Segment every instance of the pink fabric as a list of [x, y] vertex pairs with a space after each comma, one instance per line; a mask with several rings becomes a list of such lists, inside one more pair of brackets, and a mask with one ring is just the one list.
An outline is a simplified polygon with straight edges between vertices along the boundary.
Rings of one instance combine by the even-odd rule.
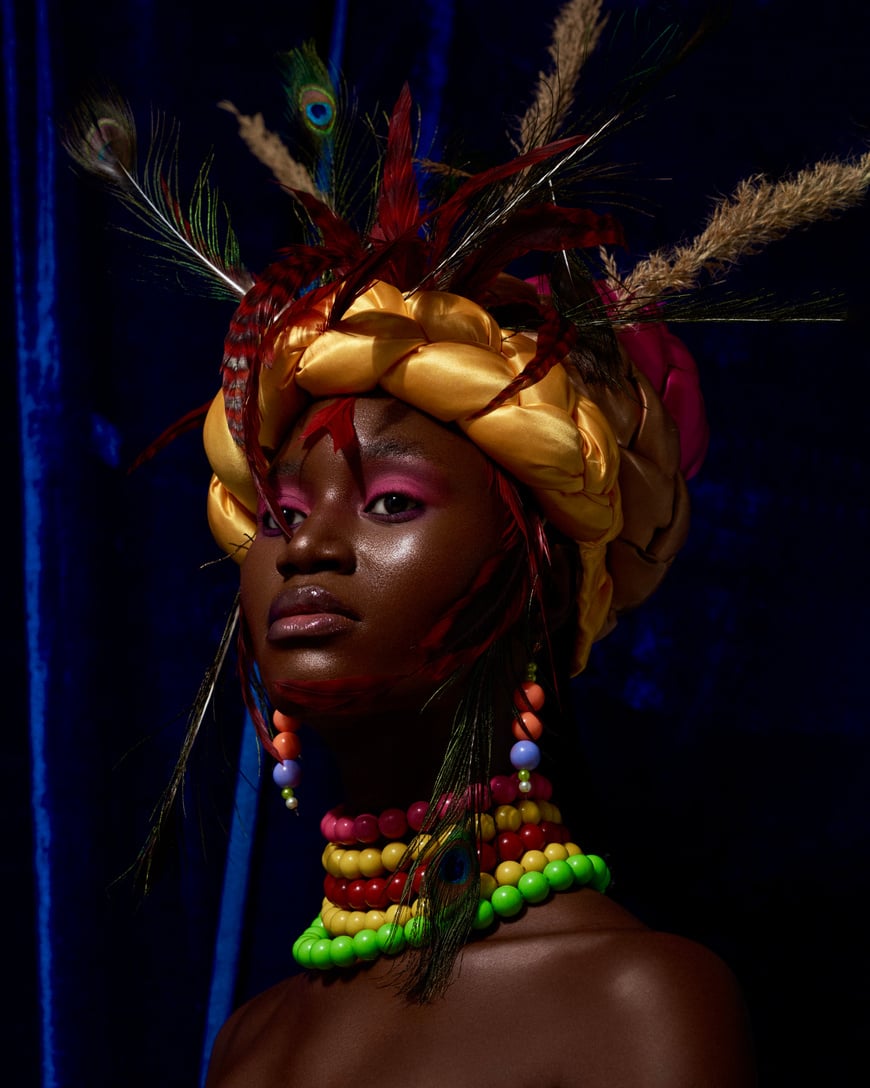
[[[649, 379], [679, 429], [681, 449], [681, 473], [687, 479], [696, 474], [702, 466], [709, 444], [709, 431], [696, 363], [684, 343], [670, 331], [664, 323], [646, 320], [636, 325], [616, 330], [618, 342], [641, 372]], [[528, 280], [541, 295], [550, 295], [549, 278], [538, 276]], [[599, 281], [596, 286], [604, 304], [609, 308], [615, 300], [612, 291]]]
[[648, 322], [617, 331], [617, 339], [635, 364], [651, 382], [661, 398], [667, 411], [679, 427], [681, 451], [681, 471], [686, 480], [696, 474], [702, 466], [709, 444], [709, 430], [695, 361], [683, 342], [670, 331], [663, 322]]

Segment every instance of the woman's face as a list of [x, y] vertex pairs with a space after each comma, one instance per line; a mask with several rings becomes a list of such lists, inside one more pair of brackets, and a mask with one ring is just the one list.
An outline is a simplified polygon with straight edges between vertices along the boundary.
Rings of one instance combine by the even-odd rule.
[[483, 563], [499, 553], [505, 512], [491, 485], [492, 475], [483, 455], [467, 440], [398, 401], [385, 397], [356, 399], [353, 418], [358, 443], [337, 452], [326, 430], [302, 437], [308, 420], [327, 402], [319, 402], [300, 419], [271, 471], [271, 488], [291, 532], [287, 537], [265, 508], [259, 512], [257, 535], [243, 564], [241, 578], [242, 606], [263, 680], [274, 703], [282, 705], [278, 682], [318, 681], [348, 678], [411, 678], [398, 686], [408, 694], [429, 694], [424, 674], [413, 680], [428, 657], [420, 642], [471, 586]]

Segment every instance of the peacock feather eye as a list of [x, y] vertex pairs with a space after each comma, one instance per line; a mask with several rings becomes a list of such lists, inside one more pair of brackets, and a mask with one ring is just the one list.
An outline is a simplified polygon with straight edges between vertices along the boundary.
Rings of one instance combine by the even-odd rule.
[[321, 135], [328, 135], [332, 130], [336, 115], [335, 101], [325, 88], [318, 86], [308, 86], [301, 89], [299, 99], [301, 111], [307, 122], [314, 131]]
[[471, 873], [471, 860], [467, 844], [465, 842], [457, 843], [446, 850], [439, 861], [438, 874], [441, 881], [452, 885], [461, 885], [467, 882]]

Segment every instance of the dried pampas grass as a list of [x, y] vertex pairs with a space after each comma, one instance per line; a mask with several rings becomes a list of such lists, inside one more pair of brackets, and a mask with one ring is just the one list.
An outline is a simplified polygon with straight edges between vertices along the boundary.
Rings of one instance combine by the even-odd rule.
[[621, 309], [623, 314], [640, 308], [672, 292], [692, 290], [705, 276], [717, 281], [743, 257], [755, 253], [794, 230], [833, 216], [859, 203], [870, 183], [870, 155], [870, 151], [855, 161], [822, 161], [780, 182], [772, 182], [762, 177], [752, 177], [741, 182], [734, 194], [716, 205], [705, 229], [691, 242], [655, 253], [639, 263], [625, 279], [622, 288], [627, 297]]

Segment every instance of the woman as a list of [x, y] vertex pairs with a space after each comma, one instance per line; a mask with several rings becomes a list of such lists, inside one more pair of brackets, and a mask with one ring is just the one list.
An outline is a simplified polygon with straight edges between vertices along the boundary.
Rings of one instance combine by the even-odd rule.
[[[336, 316], [330, 291], [307, 330], [283, 318], [270, 370], [260, 369], [260, 412], [244, 434], [246, 460], [232, 438], [223, 398], [216, 399], [206, 426], [206, 445], [216, 473], [210, 497], [211, 525], [223, 547], [243, 558], [241, 569], [244, 645], [255, 661], [277, 728], [278, 759], [298, 715], [327, 739], [341, 770], [344, 804], [326, 818], [326, 899], [320, 921], [293, 945], [305, 971], [240, 1009], [217, 1038], [208, 1083], [213, 1086], [309, 1083], [482, 1084], [750, 1084], [754, 1074], [738, 987], [721, 961], [695, 943], [652, 932], [601, 893], [608, 877], [601, 859], [584, 857], [558, 821], [546, 780], [526, 769], [514, 737], [538, 737], [538, 725], [518, 715], [559, 703], [552, 664], [583, 660], [610, 607], [610, 578], [600, 560], [620, 526], [616, 439], [568, 361], [504, 404], [488, 405], [537, 353], [534, 337], [500, 329], [486, 310], [442, 291], [411, 294], [378, 282]], [[244, 480], [254, 434], [278, 453]], [[504, 1003], [509, 992], [522, 1002], [522, 1042]], [[521, 684], [537, 658], [541, 685]], [[359, 880], [365, 851], [381, 854]], [[246, 527], [257, 484], [257, 526]], [[305, 793], [284, 787], [288, 806]]]
[[[345, 813], [327, 817], [327, 905], [309, 933], [276, 935], [282, 946], [292, 945], [306, 973], [248, 1006], [231, 1021], [214, 1051], [212, 1083], [280, 1083], [288, 1068], [321, 1084], [351, 1079], [345, 1060], [318, 1046], [323, 1031], [369, 1029], [363, 1049], [379, 1056], [400, 1028], [421, 1045], [419, 1068], [390, 1053], [396, 1074], [377, 1063], [376, 1076], [423, 1084], [427, 1076], [485, 1079], [477, 1039], [464, 1035], [456, 1062], [456, 1031], [467, 1030], [464, 1001], [492, 1000], [523, 965], [522, 986], [535, 986], [533, 1008], [573, 1029], [584, 1057], [578, 1072], [574, 1039], [568, 1063], [561, 1032], [542, 1060], [500, 1074], [500, 1079], [646, 1083], [660, 1070], [663, 1083], [745, 1083], [751, 1076], [742, 1016], [731, 978], [717, 961], [693, 945], [650, 933], [600, 895], [607, 871], [573, 851], [576, 839], [549, 828], [543, 847], [563, 847], [571, 885], [537, 881], [507, 880], [493, 900], [490, 868], [510, 851], [482, 834], [499, 793], [489, 779], [509, 774], [513, 709], [527, 669], [536, 664], [545, 693], [548, 736], [558, 731], [558, 677], [583, 666], [591, 641], [607, 628], [614, 605], [638, 602], [644, 590], [612, 596], [610, 580], [636, 542], [639, 470], [635, 472], [622, 537], [616, 474], [631, 465], [631, 450], [616, 457], [626, 419], [655, 417], [658, 401], [614, 350], [611, 330], [644, 319], [641, 306], [667, 292], [669, 284], [610, 276], [604, 309], [577, 265], [558, 288], [557, 304], [498, 275], [508, 258], [527, 250], [590, 246], [617, 241], [614, 224], [553, 208], [543, 180], [552, 148], [536, 157], [537, 133], [524, 148], [532, 157], [487, 180], [494, 185], [538, 169], [518, 210], [538, 217], [497, 222], [452, 250], [449, 235], [484, 182], [473, 178], [461, 203], [447, 196], [438, 216], [420, 210], [410, 191], [409, 103], [396, 114], [374, 228], [360, 244], [349, 237], [310, 191], [295, 194], [314, 220], [322, 245], [314, 255], [303, 246], [255, 283], [239, 277], [244, 302], [227, 343], [225, 397], [210, 415], [207, 441], [217, 475], [211, 513], [216, 536], [243, 564], [244, 652], [259, 665], [269, 705], [259, 722], [269, 750], [281, 758], [286, 804], [302, 803], [292, 726], [301, 715], [331, 741], [345, 770]], [[418, 344], [447, 344], [440, 361], [455, 361], [469, 324], [491, 360], [445, 370], [421, 398], [404, 370], [392, 381], [392, 365]], [[329, 870], [338, 853], [355, 851], [356, 818], [398, 808], [403, 820], [420, 801], [429, 806], [418, 828], [392, 824], [367, 847], [380, 852], [384, 875]], [[445, 332], [408, 330], [406, 306], [442, 308], [435, 286], [466, 300], [470, 309]], [[369, 334], [363, 381], [347, 383], [346, 366], [372, 313], [385, 317], [385, 328]], [[494, 426], [518, 406], [549, 421], [543, 454], [528, 429]], [[675, 467], [659, 474], [672, 485], [661, 525], [684, 533]], [[549, 787], [517, 767], [514, 801], [527, 781], [537, 805]], [[400, 878], [399, 899], [383, 898], [387, 872]], [[486, 312], [514, 311], [494, 327]], [[664, 566], [643, 559], [654, 583]], [[545, 963], [550, 990], [531, 972]], [[579, 357], [579, 392], [567, 373]], [[570, 782], [557, 784], [556, 799], [570, 796]], [[505, 328], [529, 328], [527, 343]], [[382, 847], [401, 842], [385, 865]], [[469, 396], [458, 386], [460, 375], [472, 380]], [[364, 913], [369, 929], [346, 917]], [[553, 810], [541, 822], [560, 827]]]

